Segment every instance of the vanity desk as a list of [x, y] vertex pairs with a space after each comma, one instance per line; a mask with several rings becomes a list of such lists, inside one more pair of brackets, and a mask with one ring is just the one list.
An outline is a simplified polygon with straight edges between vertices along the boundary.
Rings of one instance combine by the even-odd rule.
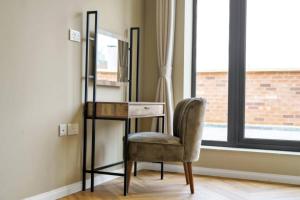
[[[137, 27], [130, 28], [130, 45], [126, 40], [113, 35], [104, 31], [98, 30], [98, 11], [87, 11], [86, 19], [85, 52], [85, 67], [83, 71], [84, 81], [83, 128], [82, 181], [82, 191], [86, 190], [86, 174], [91, 174], [91, 192], [94, 192], [94, 180], [95, 174], [100, 174], [118, 176], [124, 176], [124, 195], [127, 195], [127, 166], [128, 144], [128, 135], [138, 131], [138, 118], [157, 118], [158, 122], [156, 126], [156, 133], [161, 128], [162, 133], [164, 130], [164, 120], [165, 116], [164, 103], [152, 102], [139, 102], [139, 57], [140, 35], [140, 29]], [[97, 120], [115, 120], [125, 123], [124, 129], [124, 137], [119, 138], [123, 142], [123, 160], [118, 162], [103, 166], [95, 166], [95, 159], [96, 155], [95, 151], [97, 131], [96, 124]], [[99, 83], [105, 83], [105, 87], [122, 87], [128, 94], [123, 98], [127, 100], [123, 102], [106, 102], [100, 101], [96, 98], [103, 94], [100, 87], [98, 89]], [[110, 172], [103, 170], [118, 165], [124, 165], [124, 173]], [[91, 147], [90, 169], [87, 169], [87, 146]], [[163, 163], [161, 163], [161, 179], [163, 179]], [[132, 120], [135, 120], [134, 127], [130, 128]], [[91, 121], [91, 127], [88, 129], [88, 121]], [[135, 162], [134, 172], [136, 176], [136, 163]], [[88, 141], [88, 135], [92, 137]], [[88, 95], [89, 91], [93, 94]]]
[[[86, 138], [85, 141], [83, 151], [83, 186], [85, 190], [86, 182], [85, 184], [86, 173], [91, 173], [91, 190], [94, 191], [94, 174], [102, 174], [118, 176], [124, 176], [124, 195], [128, 194], [127, 193], [127, 184], [126, 186], [128, 176], [127, 173], [127, 166], [128, 144], [128, 137], [130, 133], [130, 120], [140, 118], [155, 118], [162, 119], [162, 128], [164, 125], [164, 103], [154, 102], [94, 102], [87, 102], [85, 106], [87, 118], [93, 120], [94, 122], [92, 126], [92, 139], [91, 144], [92, 148], [91, 169], [87, 170], [86, 167], [86, 157], [87, 149]], [[123, 144], [123, 161], [99, 167], [95, 167], [95, 136], [96, 138], [95, 129], [95, 120], [116, 120], [125, 122], [125, 126]], [[124, 165], [124, 173], [119, 173], [103, 171], [101, 170], [122, 164]], [[87, 136], [85, 130], [84, 135], [85, 139]]]

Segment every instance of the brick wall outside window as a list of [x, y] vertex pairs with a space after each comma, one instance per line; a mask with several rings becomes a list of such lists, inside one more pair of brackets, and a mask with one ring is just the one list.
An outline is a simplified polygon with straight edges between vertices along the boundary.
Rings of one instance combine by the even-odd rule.
[[117, 72], [108, 72], [98, 71], [97, 74], [97, 79], [105, 80], [110, 81], [115, 81], [119, 80], [117, 78]]
[[[247, 72], [246, 77], [246, 124], [278, 125], [287, 125], [300, 126], [300, 72], [294, 72], [290, 71], [288, 72]], [[228, 95], [228, 74], [224, 72], [198, 72], [197, 75], [196, 96], [200, 96], [206, 98], [208, 102], [206, 117], [206, 122], [213, 123], [227, 123]]]

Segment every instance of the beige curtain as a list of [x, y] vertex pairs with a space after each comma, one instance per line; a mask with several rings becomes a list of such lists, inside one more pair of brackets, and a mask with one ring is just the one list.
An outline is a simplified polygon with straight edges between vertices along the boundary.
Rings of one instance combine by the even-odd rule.
[[[175, 16], [176, 0], [156, 0], [156, 26], [157, 46], [158, 58], [159, 78], [157, 88], [156, 97], [156, 101], [166, 103], [165, 109], [166, 113], [165, 124], [165, 132], [173, 136], [173, 115], [174, 105], [173, 100], [172, 77], [172, 70], [173, 56], [174, 42], [175, 20]], [[156, 128], [156, 122], [154, 119], [152, 126]]]
[[120, 41], [119, 39], [118, 44], [118, 81], [123, 82], [127, 82], [128, 80], [128, 75], [127, 77], [128, 71], [128, 43], [123, 41]]

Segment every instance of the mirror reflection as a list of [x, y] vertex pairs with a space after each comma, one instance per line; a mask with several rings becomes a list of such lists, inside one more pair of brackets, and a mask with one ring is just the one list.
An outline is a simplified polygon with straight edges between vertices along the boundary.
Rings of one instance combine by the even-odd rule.
[[97, 49], [97, 80], [111, 82], [128, 82], [128, 43], [120, 40], [114, 37], [110, 36], [101, 33], [98, 34]]

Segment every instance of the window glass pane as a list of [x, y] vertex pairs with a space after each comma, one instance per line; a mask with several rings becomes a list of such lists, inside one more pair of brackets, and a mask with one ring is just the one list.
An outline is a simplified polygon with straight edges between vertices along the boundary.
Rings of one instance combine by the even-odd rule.
[[299, 23], [300, 17], [300, 0], [249, 0], [247, 3], [247, 25], [246, 84], [245, 138], [251, 138], [285, 140], [295, 140], [300, 141], [300, 27]]
[[227, 126], [228, 104], [228, 51], [229, 29], [229, 0], [198, 0], [197, 17], [197, 34], [196, 81], [196, 97], [204, 97], [207, 101], [207, 106], [203, 140], [227, 141]]

